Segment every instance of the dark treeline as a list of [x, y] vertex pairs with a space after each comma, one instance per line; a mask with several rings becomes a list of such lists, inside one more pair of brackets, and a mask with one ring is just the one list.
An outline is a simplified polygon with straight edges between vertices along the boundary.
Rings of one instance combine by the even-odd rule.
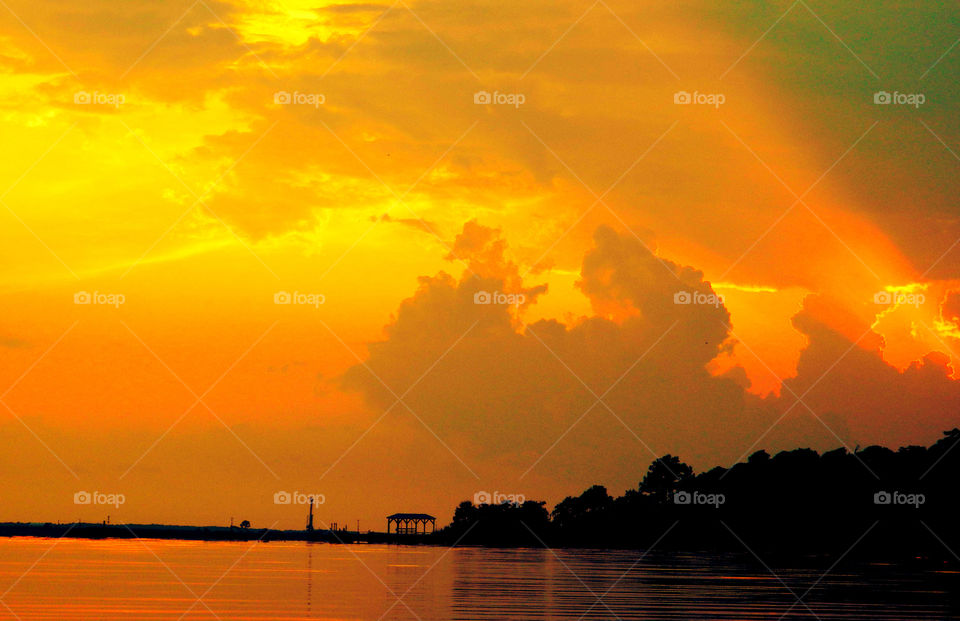
[[843, 448], [821, 454], [807, 448], [777, 453], [774, 457], [761, 450], [729, 469], [720, 467], [698, 474], [678, 458], [668, 454], [652, 463], [637, 487], [614, 499], [603, 486], [595, 485], [578, 496], [565, 498], [549, 513], [544, 502], [476, 506], [468, 501], [457, 506], [452, 523], [440, 533], [445, 543], [509, 546], [570, 546], [732, 551], [751, 550], [760, 556], [774, 554], [841, 554], [852, 548], [851, 556], [930, 558], [958, 561], [953, 551], [960, 551], [960, 450], [952, 450], [960, 441], [960, 430], [954, 428], [931, 447], [907, 446], [895, 451], [875, 445], [852, 453]]

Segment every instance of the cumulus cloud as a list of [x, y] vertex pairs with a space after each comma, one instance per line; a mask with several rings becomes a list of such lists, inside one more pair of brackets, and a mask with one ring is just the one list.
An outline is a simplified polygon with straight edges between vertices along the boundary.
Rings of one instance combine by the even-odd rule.
[[[369, 344], [369, 360], [345, 374], [346, 388], [361, 391], [374, 406], [388, 408], [395, 397], [381, 385], [381, 380], [398, 395], [415, 385], [404, 401], [429, 427], [459, 450], [482, 457], [504, 458], [527, 467], [547, 451], [554, 467], [558, 457], [587, 469], [612, 472], [609, 446], [639, 462], [652, 458], [652, 453], [675, 452], [701, 459], [735, 459], [736, 448], [761, 432], [758, 415], [745, 407], [750, 398], [734, 378], [710, 376], [704, 366], [729, 346], [727, 326], [730, 316], [721, 304], [675, 304], [676, 292], [714, 293], [698, 271], [656, 257], [638, 240], [603, 227], [596, 232], [595, 247], [585, 257], [580, 286], [597, 309], [624, 311], [615, 319], [597, 314], [568, 324], [549, 319], [522, 325], [523, 305], [475, 303], [477, 293], [494, 292], [524, 295], [526, 305], [535, 303], [543, 287], [525, 287], [498, 231], [469, 221], [454, 243], [451, 252], [469, 266], [459, 279], [444, 273], [421, 279], [417, 292], [401, 304], [395, 318], [385, 329], [386, 340]], [[571, 426], [576, 427], [568, 438], [561, 439]]]
[[940, 317], [943, 323], [948, 324], [953, 330], [960, 332], [960, 291], [948, 291], [945, 295], [940, 307]]
[[[909, 444], [927, 444], [937, 439], [941, 431], [957, 426], [960, 409], [960, 383], [953, 379], [949, 356], [932, 351], [900, 372], [883, 359], [884, 340], [863, 323], [846, 333], [828, 326], [818, 317], [831, 303], [819, 296], [809, 296], [793, 323], [808, 339], [808, 345], [801, 355], [796, 376], [784, 381], [791, 391], [783, 391], [783, 402], [793, 402], [792, 394], [803, 396], [803, 401], [818, 415], [833, 422], [834, 431], [850, 444], [880, 444], [892, 447]], [[807, 408], [798, 405], [801, 417]]]
[[[656, 256], [639, 238], [604, 227], [595, 230], [594, 247], [584, 255], [579, 286], [596, 313], [568, 323], [544, 319], [525, 325], [519, 306], [474, 303], [477, 292], [491, 290], [530, 295], [530, 305], [542, 291], [524, 286], [499, 231], [469, 221], [453, 245], [453, 253], [470, 267], [459, 279], [445, 273], [421, 278], [416, 293], [403, 302], [380, 342], [369, 344], [369, 360], [347, 371], [343, 382], [378, 408], [389, 408], [396, 400], [381, 381], [398, 396], [414, 385], [404, 400], [417, 417], [468, 462], [489, 460], [521, 471], [532, 464], [579, 484], [601, 481], [628, 485], [642, 463], [667, 452], [681, 455], [700, 467], [731, 463], [748, 451], [881, 443], [893, 446], [934, 440], [942, 430], [955, 425], [960, 392], [944, 356], [933, 353], [901, 373], [882, 359], [883, 339], [853, 317], [837, 318], [838, 305], [820, 296], [809, 296], [793, 323], [808, 339], [795, 376], [787, 379], [781, 397], [758, 398], [745, 390], [748, 382], [739, 366], [717, 377], [707, 371], [707, 364], [738, 346], [730, 334], [730, 316], [722, 303], [701, 303], [715, 292], [699, 271]], [[696, 301], [676, 303], [676, 292], [697, 293]], [[797, 395], [812, 409], [796, 404]]]

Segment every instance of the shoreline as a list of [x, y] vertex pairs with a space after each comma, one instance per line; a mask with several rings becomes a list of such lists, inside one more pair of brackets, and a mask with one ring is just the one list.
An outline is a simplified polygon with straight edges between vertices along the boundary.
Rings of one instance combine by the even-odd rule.
[[281, 530], [212, 526], [189, 526], [154, 524], [111, 524], [78, 522], [68, 523], [0, 522], [0, 537], [70, 538], [75, 539], [163, 539], [197, 541], [303, 541], [339, 544], [358, 543], [393, 543], [411, 545], [441, 543], [433, 534], [421, 535], [400, 535], [369, 531], [365, 532], [318, 529], [313, 531], [299, 530]]
[[[456, 544], [439, 534], [397, 535], [393, 533], [320, 530], [276, 530], [232, 527], [163, 525], [159, 524], [45, 523], [28, 523], [0, 522], [0, 538], [29, 538], [94, 540], [111, 539], [139, 539], [218, 542], [295, 541], [335, 544], [386, 544], [410, 546], [440, 546], [470, 548], [513, 549], [545, 549], [578, 550], [610, 553], [643, 550], [645, 555], [654, 550], [631, 546], [608, 546], [574, 545], [559, 543], [548, 548], [524, 545]], [[957, 567], [951, 560], [932, 556], [851, 554], [848, 561], [871, 564], [888, 563], [930, 568]], [[827, 551], [791, 552], [780, 551], [769, 555], [771, 559], [804, 566], [822, 558], [835, 558], [835, 554]], [[665, 547], [655, 552], [660, 554], [713, 556], [718, 555], [746, 556], [743, 552], [732, 548], [709, 548], [692, 549]]]

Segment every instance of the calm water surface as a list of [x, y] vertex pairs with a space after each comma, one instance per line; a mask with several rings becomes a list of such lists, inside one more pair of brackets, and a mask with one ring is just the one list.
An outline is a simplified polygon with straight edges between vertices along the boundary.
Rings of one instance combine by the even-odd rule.
[[948, 570], [914, 569], [882, 564], [844, 566], [820, 579], [832, 561], [805, 568], [772, 566], [776, 577], [749, 556], [651, 554], [641, 560], [640, 553], [585, 550], [505, 550], [365, 545], [347, 546], [285, 542], [260, 543], [103, 540], [0, 539], [0, 603], [0, 619], [193, 619], [254, 620], [277, 619], [652, 619], [938, 619], [957, 618], [960, 594], [960, 575]]

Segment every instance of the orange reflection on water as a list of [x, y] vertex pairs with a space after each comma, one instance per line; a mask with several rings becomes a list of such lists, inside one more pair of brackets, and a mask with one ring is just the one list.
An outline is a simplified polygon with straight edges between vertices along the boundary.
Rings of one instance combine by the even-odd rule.
[[949, 594], [958, 590], [957, 573], [877, 564], [827, 569], [809, 561], [802, 567], [775, 567], [776, 576], [748, 555], [644, 553], [640, 551], [448, 548], [426, 546], [338, 545], [297, 542], [205, 542], [154, 540], [93, 540], [9, 538], [0, 541], [0, 618], [21, 620], [220, 619], [225, 620], [470, 619], [712, 619], [779, 618], [793, 606], [793, 615], [802, 613], [794, 595], [816, 586], [803, 600], [822, 619], [946, 618], [954, 614]]

